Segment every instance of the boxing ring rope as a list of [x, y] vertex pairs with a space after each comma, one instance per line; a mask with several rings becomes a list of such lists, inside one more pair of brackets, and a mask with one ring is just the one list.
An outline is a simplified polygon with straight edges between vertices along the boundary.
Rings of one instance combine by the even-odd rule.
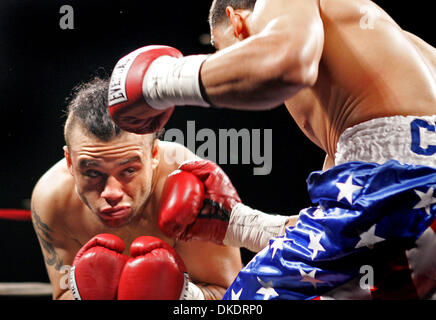
[[10, 220], [19, 221], [31, 221], [31, 212], [30, 210], [16, 209], [0, 209], [0, 219]]
[[10, 282], [12, 283], [0, 283], [0, 297], [3, 296], [39, 296], [52, 295], [52, 288], [50, 284], [46, 283], [36, 283], [31, 282], [25, 283], [16, 283]]
[[[24, 283], [20, 283], [12, 282], [10, 283], [0, 283], [0, 300], [2, 296], [18, 297], [23, 296], [31, 297], [40, 296], [52, 296], [52, 286], [48, 283], [30, 282]], [[0, 209], [0, 220], [7, 220], [29, 222], [31, 221], [31, 210], [15, 209]]]

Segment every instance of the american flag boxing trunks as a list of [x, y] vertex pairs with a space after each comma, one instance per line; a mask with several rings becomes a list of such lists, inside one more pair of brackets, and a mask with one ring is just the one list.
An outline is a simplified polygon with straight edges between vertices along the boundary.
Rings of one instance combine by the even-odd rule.
[[[301, 211], [295, 227], [287, 228], [284, 236], [271, 239], [268, 247], [261, 251], [241, 271], [226, 293], [223, 299], [234, 300], [311, 299], [436, 299], [436, 167], [432, 166], [434, 158], [430, 158], [430, 165], [409, 164], [395, 160], [381, 159], [377, 162], [346, 161], [325, 172], [313, 172], [308, 179], [308, 190], [314, 206]], [[392, 126], [406, 127], [407, 140], [402, 135], [383, 134], [398, 141], [389, 144], [390, 149], [396, 143], [409, 143], [411, 152], [417, 153], [419, 157], [436, 157], [436, 145], [431, 144], [432, 140], [423, 143], [420, 138], [436, 133], [434, 122], [417, 118], [401, 117], [399, 123], [392, 121]], [[381, 122], [371, 122], [378, 127]], [[355, 132], [365, 132], [362, 127]], [[353, 140], [353, 135], [346, 142]]]

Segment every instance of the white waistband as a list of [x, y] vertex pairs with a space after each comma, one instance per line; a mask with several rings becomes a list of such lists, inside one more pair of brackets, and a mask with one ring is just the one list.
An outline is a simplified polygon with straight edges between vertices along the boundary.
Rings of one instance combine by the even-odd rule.
[[358, 161], [370, 162], [382, 164], [390, 160], [396, 160], [400, 162], [415, 165], [423, 165], [436, 167], [436, 115], [431, 116], [418, 117], [410, 116], [398, 116], [374, 119], [357, 125], [346, 130], [340, 137], [337, 147], [337, 152], [335, 156], [335, 164], [339, 165], [347, 162]]

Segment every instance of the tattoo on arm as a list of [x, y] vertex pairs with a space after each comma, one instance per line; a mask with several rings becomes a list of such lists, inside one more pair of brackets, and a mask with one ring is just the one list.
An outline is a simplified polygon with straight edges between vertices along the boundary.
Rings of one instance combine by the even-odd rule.
[[34, 209], [32, 209], [32, 218], [34, 229], [39, 240], [42, 248], [44, 252], [44, 260], [48, 266], [54, 266], [56, 270], [60, 271], [60, 270], [63, 265], [63, 261], [61, 257], [57, 253], [53, 245], [53, 239], [50, 234], [54, 231], [46, 224], [42, 222], [42, 221]]

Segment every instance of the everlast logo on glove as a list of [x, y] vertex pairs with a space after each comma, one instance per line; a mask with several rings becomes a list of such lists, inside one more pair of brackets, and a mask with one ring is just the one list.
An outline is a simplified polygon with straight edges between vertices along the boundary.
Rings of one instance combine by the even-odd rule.
[[[176, 61], [183, 56], [177, 49], [165, 46], [148, 46], [139, 49], [122, 58], [115, 67], [110, 81], [108, 93], [108, 106], [110, 115], [119, 128], [127, 132], [138, 134], [148, 134], [156, 132], [162, 129], [169, 119], [174, 110], [174, 104], [165, 100], [162, 107], [162, 102], [157, 94], [158, 103], [148, 95], [144, 94], [144, 86], [147, 82], [144, 77], [148, 74], [149, 69], [158, 58], [167, 58], [171, 57]], [[151, 74], [150, 80], [154, 85], [156, 75]], [[152, 94], [154, 98], [156, 91], [152, 85], [152, 87]], [[157, 74], [161, 75], [160, 67], [158, 67]]]
[[122, 103], [128, 101], [126, 90], [126, 82], [127, 74], [133, 62], [139, 53], [135, 51], [121, 59], [117, 64], [114, 69], [111, 78], [109, 88], [109, 96], [108, 103], [109, 107], [119, 103]]

